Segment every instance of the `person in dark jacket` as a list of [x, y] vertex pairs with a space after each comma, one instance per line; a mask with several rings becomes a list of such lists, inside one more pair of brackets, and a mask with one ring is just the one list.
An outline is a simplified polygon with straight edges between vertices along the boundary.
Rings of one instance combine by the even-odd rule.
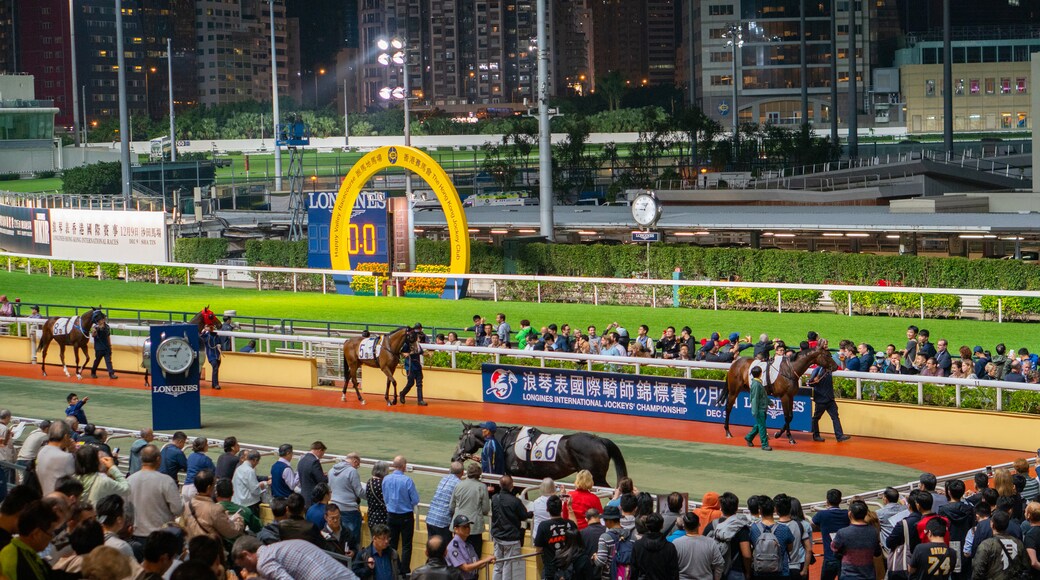
[[221, 363], [221, 353], [222, 341], [213, 325], [208, 325], [201, 334], [200, 338], [205, 348], [206, 356], [212, 368], [211, 386], [215, 390], [220, 390], [219, 379], [219, 370]]
[[962, 548], [968, 531], [972, 529], [976, 523], [973, 505], [962, 501], [965, 490], [965, 485], [963, 481], [955, 479], [945, 484], [945, 489], [949, 502], [938, 509], [938, 514], [946, 518], [949, 522], [949, 535], [951, 546], [955, 547], [954, 567], [952, 576], [953, 580], [967, 580], [971, 575], [970, 565], [964, 561]]
[[396, 580], [401, 577], [401, 563], [397, 551], [390, 546], [390, 528], [383, 524], [377, 524], [372, 529], [372, 543], [360, 551], [351, 569], [357, 577], [363, 580], [371, 579], [376, 580]]
[[107, 317], [101, 317], [96, 324], [91, 330], [91, 335], [94, 339], [95, 359], [91, 371], [91, 378], [97, 378], [97, 370], [100, 362], [104, 359], [110, 379], [114, 379], [118, 378], [114, 372], [112, 364], [111, 330], [107, 323]]
[[907, 539], [903, 531], [903, 527], [901, 522], [895, 525], [891, 533], [886, 541], [886, 547], [890, 550], [894, 550], [908, 540], [907, 553], [912, 553], [913, 549], [920, 543], [920, 538], [916, 532], [917, 524], [921, 521], [922, 517], [918, 505], [918, 498], [920, 494], [931, 495], [926, 492], [918, 490], [912, 490], [907, 498], [907, 504], [910, 512], [904, 520], [906, 522], [910, 537]]
[[298, 493], [293, 492], [287, 499], [287, 518], [279, 522], [280, 541], [296, 539], [307, 541], [324, 550], [327, 543], [322, 539], [319, 528], [305, 518], [304, 498]]
[[328, 483], [328, 478], [321, 466], [321, 461], [327, 449], [326, 445], [321, 441], [314, 441], [310, 447], [310, 451], [299, 460], [297, 466], [301, 494], [305, 500], [307, 509], [312, 503], [312, 493], [315, 486], [320, 483]]
[[646, 515], [644, 521], [647, 532], [633, 545], [632, 562], [630, 577], [637, 580], [679, 580], [679, 571], [678, 552], [672, 543], [668, 542], [662, 533], [663, 525], [663, 519], [661, 515], [656, 513]]
[[411, 572], [410, 580], [462, 580], [462, 573], [456, 568], [448, 565], [445, 559], [447, 544], [441, 536], [431, 535], [426, 544], [427, 563]]
[[843, 442], [849, 440], [851, 436], [844, 434], [840, 420], [834, 392], [833, 379], [831, 372], [822, 367], [817, 367], [811, 375], [808, 383], [812, 388], [812, 398], [814, 405], [814, 409], [812, 421], [812, 432], [814, 441], [821, 442], [825, 440], [820, 433], [819, 423], [824, 413], [830, 414], [837, 442]]
[[534, 515], [528, 511], [521, 500], [513, 493], [513, 481], [511, 476], [503, 475], [500, 480], [501, 490], [491, 498], [491, 535], [494, 545], [494, 555], [496, 560], [494, 577], [499, 578], [523, 578], [526, 564], [522, 559], [515, 559], [504, 562], [500, 561], [505, 558], [514, 558], [520, 556], [522, 542], [524, 535], [523, 523]]

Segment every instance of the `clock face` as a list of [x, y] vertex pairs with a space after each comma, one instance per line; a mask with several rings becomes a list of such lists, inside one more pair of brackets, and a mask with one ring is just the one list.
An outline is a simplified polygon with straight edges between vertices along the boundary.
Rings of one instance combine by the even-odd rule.
[[653, 224], [659, 218], [660, 210], [659, 204], [657, 200], [654, 196], [647, 194], [639, 194], [632, 203], [631, 210], [633, 218], [639, 226], [648, 226]]
[[162, 369], [168, 373], [177, 374], [182, 374], [187, 371], [195, 360], [195, 354], [189, 342], [181, 337], [172, 337], [163, 341], [156, 349], [156, 356], [157, 362]]

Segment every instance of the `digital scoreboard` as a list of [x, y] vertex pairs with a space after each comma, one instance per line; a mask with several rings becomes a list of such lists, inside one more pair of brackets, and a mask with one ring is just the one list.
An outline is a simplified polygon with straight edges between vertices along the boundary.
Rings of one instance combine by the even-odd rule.
[[[361, 263], [374, 263], [389, 264], [389, 254], [386, 192], [362, 191], [359, 195], [353, 209], [347, 233], [348, 239], [348, 254], [352, 268]], [[337, 192], [308, 192], [308, 266], [314, 268], [330, 268], [329, 235], [331, 216], [337, 197]]]

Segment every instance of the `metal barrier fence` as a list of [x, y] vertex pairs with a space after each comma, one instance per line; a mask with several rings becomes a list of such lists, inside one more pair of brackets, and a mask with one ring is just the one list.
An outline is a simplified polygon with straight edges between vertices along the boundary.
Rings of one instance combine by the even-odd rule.
[[[1025, 298], [1040, 298], [1040, 291], [903, 287], [830, 284], [826, 285], [782, 283], [736, 282], [725, 281], [552, 276], [492, 274], [459, 274], [404, 272], [390, 272], [388, 277], [402, 283], [410, 278], [449, 279], [453, 285], [457, 297], [460, 281], [481, 282], [491, 285], [492, 300], [499, 301], [499, 284], [522, 282], [534, 284], [538, 304], [543, 301], [543, 285], [560, 283], [580, 286], [586, 294], [591, 293], [592, 305], [599, 305], [600, 286], [620, 289], [633, 288], [650, 288], [649, 306], [656, 307], [672, 307], [674, 297], [683, 286], [713, 289], [712, 309], [719, 310], [718, 289], [766, 289], [776, 291], [776, 312], [784, 312], [783, 290], [812, 290], [824, 293], [846, 292], [845, 314], [854, 316], [855, 292], [920, 294], [920, 318], [926, 317], [924, 295], [951, 295], [963, 299], [968, 298], [995, 297], [997, 301], [997, 322], [1004, 322], [1003, 300], [1008, 297]], [[285, 277], [286, 288], [296, 292], [301, 291], [301, 276], [305, 280], [320, 277], [321, 293], [328, 293], [330, 276], [372, 276], [371, 272], [343, 270], [199, 264], [169, 262], [140, 264], [101, 261], [93, 273], [80, 272], [80, 277], [103, 278], [101, 264], [119, 266], [127, 283], [131, 281], [130, 267], [152, 269], [155, 283], [160, 284], [160, 269], [173, 268], [182, 270], [187, 286], [192, 285], [192, 272], [200, 270], [218, 273], [220, 288], [226, 288], [229, 272], [244, 272], [255, 276], [256, 290], [263, 291], [263, 279], [264, 275]], [[32, 259], [47, 262], [47, 276], [54, 276], [54, 260], [34, 255], [0, 252], [0, 257], [6, 258], [7, 270], [12, 273], [15, 269], [15, 259], [27, 259], [26, 273], [33, 274]], [[74, 279], [77, 275], [74, 261], [71, 265], [70, 276]]]
[[[623, 366], [626, 372], [630, 367], [635, 375], [644, 374], [644, 368], [672, 368], [688, 379], [697, 371], [726, 371], [731, 367], [728, 363], [589, 354], [448, 345], [423, 344], [425, 350], [449, 354], [450, 365], [446, 368], [458, 369], [458, 354], [486, 356], [488, 361], [499, 365], [504, 357], [516, 360], [523, 364], [524, 359], [537, 362], [531, 366], [547, 367], [547, 361], [562, 361], [584, 366], [586, 370], [594, 370], [594, 365]], [[900, 382], [917, 386], [917, 405], [925, 406], [924, 385], [951, 386], [955, 388], [955, 408], [961, 408], [963, 389], [989, 388], [994, 390], [996, 410], [1003, 411], [1004, 393], [1027, 392], [1040, 393], [1040, 385], [994, 380], [973, 379], [843, 371], [835, 371], [833, 377], [854, 380], [856, 387], [856, 399], [862, 399], [865, 386], [872, 382]], [[275, 334], [247, 332], [222, 332], [221, 335], [236, 340], [257, 340], [258, 351], [277, 352], [307, 357], [322, 357], [339, 358], [342, 346], [346, 339], [341, 337]], [[29, 336], [35, 354], [36, 327], [44, 323], [42, 319], [0, 317], [0, 323], [13, 325], [17, 336]], [[145, 335], [149, 330], [148, 326], [112, 323], [112, 329]], [[330, 379], [343, 380], [340, 374]]]

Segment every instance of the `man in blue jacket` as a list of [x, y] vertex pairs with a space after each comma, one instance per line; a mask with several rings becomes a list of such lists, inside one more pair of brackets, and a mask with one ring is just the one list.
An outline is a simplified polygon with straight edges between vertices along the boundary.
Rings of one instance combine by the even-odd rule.
[[485, 442], [481, 455], [481, 466], [484, 473], [499, 475], [505, 474], [506, 463], [504, 451], [496, 440], [494, 435], [497, 430], [497, 424], [492, 421], [487, 421], [480, 424]]

